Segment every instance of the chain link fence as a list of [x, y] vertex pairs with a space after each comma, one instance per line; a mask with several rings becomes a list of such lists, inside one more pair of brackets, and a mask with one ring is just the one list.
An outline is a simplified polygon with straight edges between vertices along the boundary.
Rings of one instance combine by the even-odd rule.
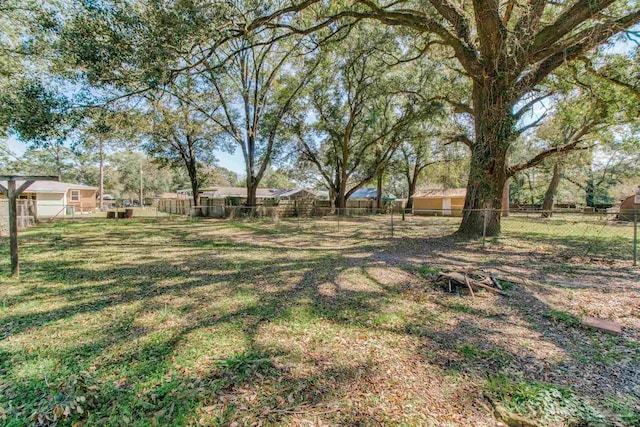
[[[455, 239], [464, 212], [460, 210], [415, 210], [408, 212], [396, 205], [390, 205], [380, 209], [373, 207], [340, 209], [328, 207], [264, 206], [249, 207], [245, 206], [204, 205], [190, 207], [188, 214], [165, 212], [155, 207], [133, 208], [130, 217], [121, 208], [110, 216], [115, 219], [156, 220], [218, 221], [222, 219], [236, 223], [253, 224], [272, 233], [304, 233], [338, 240], [343, 239], [417, 239], [432, 238]], [[640, 210], [620, 213], [587, 213], [575, 211], [562, 211], [546, 212], [529, 210], [525, 211], [512, 211], [501, 219], [501, 234], [494, 238], [485, 232], [470, 241], [484, 247], [497, 248], [503, 246], [507, 251], [515, 247], [522, 251], [556, 253], [563, 256], [612, 261], [631, 261], [637, 264], [638, 254], [637, 222], [640, 218]], [[106, 218], [107, 213], [103, 212], [95, 215], [76, 216], [71, 220], [89, 220], [97, 218]], [[490, 210], [483, 210], [479, 213], [484, 217], [497, 213]]]
[[[638, 252], [637, 222], [640, 217], [640, 212], [610, 213], [585, 213], [573, 211], [543, 212], [539, 211], [513, 211], [501, 218], [501, 234], [496, 237], [487, 236], [486, 227], [476, 243], [483, 246], [515, 245], [522, 249], [561, 253], [566, 257], [578, 257], [594, 259], [632, 261], [637, 264]], [[201, 221], [213, 216], [233, 221], [270, 224], [274, 231], [290, 232], [319, 233], [337, 238], [384, 239], [440, 238], [454, 236], [462, 221], [463, 211], [435, 210], [406, 212], [396, 207], [357, 209], [314, 208], [310, 211], [284, 212], [274, 207], [255, 207], [237, 206], [215, 207], [219, 211], [217, 215], [202, 216], [201, 208], [196, 205], [188, 218], [192, 221]], [[481, 210], [480, 214], [487, 218], [496, 212]], [[213, 209], [209, 206], [202, 209]]]

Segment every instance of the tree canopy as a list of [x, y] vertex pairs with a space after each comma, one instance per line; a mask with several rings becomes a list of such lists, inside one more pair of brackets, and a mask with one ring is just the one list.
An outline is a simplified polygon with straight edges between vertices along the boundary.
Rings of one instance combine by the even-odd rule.
[[[448, 0], [350, 1], [280, 0], [274, 2], [186, 0], [167, 2], [136, 0], [106, 0], [97, 2], [28, 3], [24, 8], [9, 0], [0, 9], [0, 26], [5, 33], [0, 56], [0, 79], [10, 75], [14, 84], [0, 99], [0, 121], [18, 137], [41, 149], [54, 149], [85, 133], [84, 142], [100, 140], [107, 134], [89, 125], [100, 109], [139, 114], [141, 148], [158, 162], [183, 170], [194, 192], [208, 179], [233, 181], [214, 171], [215, 151], [239, 151], [244, 164], [243, 176], [250, 207], [256, 204], [256, 189], [281, 168], [303, 165], [314, 170], [289, 174], [302, 182], [325, 187], [338, 207], [357, 189], [373, 181], [399, 182], [385, 176], [403, 174], [409, 196], [425, 180], [448, 187], [466, 181], [466, 202], [459, 233], [472, 237], [485, 230], [484, 210], [491, 210], [485, 227], [489, 235], [499, 233], [505, 182], [541, 168], [549, 175], [573, 151], [591, 151], [595, 143], [606, 157], [619, 156], [623, 139], [630, 154], [636, 150], [639, 103], [637, 29], [640, 11], [634, 0], [495, 2], [485, 0], [457, 3]], [[12, 24], [26, 17], [29, 24], [21, 31]], [[593, 168], [599, 155], [590, 157]]]

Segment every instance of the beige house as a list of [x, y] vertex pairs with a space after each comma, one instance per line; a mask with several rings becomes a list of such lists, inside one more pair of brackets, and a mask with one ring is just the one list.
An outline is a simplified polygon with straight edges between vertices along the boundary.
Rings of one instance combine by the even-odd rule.
[[[53, 181], [37, 181], [32, 184], [21, 194], [20, 199], [27, 200], [32, 209], [32, 214], [34, 218], [46, 218], [71, 216], [80, 213], [92, 213], [96, 211], [96, 197], [97, 187]], [[19, 187], [24, 181], [17, 181], [15, 186]], [[0, 182], [6, 187], [7, 182]], [[0, 199], [5, 197], [0, 194]]]
[[413, 197], [413, 214], [418, 215], [462, 216], [462, 208], [463, 210], [466, 194], [466, 188], [454, 188], [452, 189], [436, 189], [417, 192]]

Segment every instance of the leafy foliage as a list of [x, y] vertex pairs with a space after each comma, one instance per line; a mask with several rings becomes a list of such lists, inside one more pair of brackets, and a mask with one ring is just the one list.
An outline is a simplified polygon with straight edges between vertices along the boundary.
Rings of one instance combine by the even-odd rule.
[[54, 90], [45, 86], [40, 80], [22, 80], [17, 85], [16, 91], [5, 94], [4, 98], [0, 100], [0, 121], [7, 124], [10, 128], [20, 139], [37, 144], [44, 144], [51, 140], [58, 140], [65, 137], [70, 125], [71, 116], [68, 109], [69, 105], [68, 100]]
[[486, 386], [488, 393], [511, 409], [521, 414], [530, 416], [548, 422], [563, 422], [573, 425], [606, 426], [609, 422], [603, 413], [596, 409], [586, 400], [577, 396], [570, 390], [553, 385], [539, 382], [514, 381], [504, 376], [494, 376], [488, 379]]
[[[382, 51], [400, 54], [401, 46], [392, 29], [379, 29], [372, 26], [365, 26], [351, 31], [352, 38], [337, 45], [328, 45], [320, 51], [322, 63], [321, 68], [311, 81], [304, 102], [304, 107], [299, 113], [295, 132], [299, 144], [300, 158], [317, 169], [318, 173], [335, 200], [335, 206], [344, 208], [346, 198], [385, 170], [401, 144], [421, 137], [416, 131], [417, 123], [430, 119], [441, 112], [443, 106], [428, 95], [437, 80], [435, 66], [429, 63], [421, 67], [415, 64], [390, 68]], [[367, 37], [362, 36], [366, 31]]]

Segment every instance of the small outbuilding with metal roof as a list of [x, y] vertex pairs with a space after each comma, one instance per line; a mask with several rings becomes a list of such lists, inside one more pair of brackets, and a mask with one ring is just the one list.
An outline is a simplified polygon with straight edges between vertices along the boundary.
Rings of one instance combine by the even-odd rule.
[[618, 219], [622, 221], [634, 221], [634, 216], [636, 220], [640, 220], [640, 186], [635, 194], [630, 196], [629, 196], [623, 200], [620, 206], [619, 210]]
[[421, 191], [413, 195], [413, 214], [418, 215], [432, 215], [455, 216], [461, 216], [466, 194], [466, 188], [453, 188], [451, 189], [434, 189]]
[[[365, 187], [357, 190], [349, 196], [349, 200], [377, 200], [377, 189], [373, 187]], [[397, 200], [395, 196], [389, 192], [383, 189], [382, 192], [382, 200], [386, 201], [390, 201]]]

